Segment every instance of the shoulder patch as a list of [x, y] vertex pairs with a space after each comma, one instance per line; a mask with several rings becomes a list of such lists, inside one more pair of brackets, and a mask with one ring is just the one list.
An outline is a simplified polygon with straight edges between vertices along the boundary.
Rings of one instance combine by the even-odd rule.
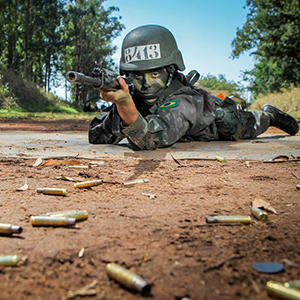
[[170, 108], [178, 106], [178, 99], [171, 99], [173, 100], [168, 101], [161, 105], [158, 109], [158, 111], [164, 109]]

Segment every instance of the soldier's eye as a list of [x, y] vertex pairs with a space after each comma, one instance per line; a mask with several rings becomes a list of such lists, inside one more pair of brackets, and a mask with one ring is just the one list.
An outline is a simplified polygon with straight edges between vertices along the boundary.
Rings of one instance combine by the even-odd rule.
[[140, 73], [133, 73], [132, 76], [134, 79], [142, 79], [143, 77], [144, 76]]
[[153, 72], [151, 76], [152, 78], [156, 78], [160, 77], [161, 73], [160, 75], [160, 72], [155, 72], [154, 73]]

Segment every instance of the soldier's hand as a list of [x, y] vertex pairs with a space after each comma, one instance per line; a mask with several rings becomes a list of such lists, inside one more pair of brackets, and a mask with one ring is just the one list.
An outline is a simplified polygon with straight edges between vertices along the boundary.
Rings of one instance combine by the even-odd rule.
[[131, 102], [132, 98], [129, 92], [129, 88], [124, 79], [120, 76], [118, 76], [118, 80], [121, 88], [116, 91], [112, 91], [100, 90], [101, 96], [105, 101], [111, 102], [115, 103], [119, 105], [126, 105], [130, 100]]

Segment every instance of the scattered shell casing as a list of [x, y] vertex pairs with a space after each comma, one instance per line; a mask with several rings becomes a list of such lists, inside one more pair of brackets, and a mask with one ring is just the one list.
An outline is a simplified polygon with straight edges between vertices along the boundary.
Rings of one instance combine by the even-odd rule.
[[74, 187], [77, 188], [86, 188], [99, 185], [103, 183], [103, 181], [101, 180], [91, 180], [93, 181], [89, 181], [74, 183]]
[[299, 289], [300, 291], [300, 280], [294, 280], [296, 281], [292, 281], [284, 283], [284, 286], [288, 288], [290, 288]]
[[256, 207], [251, 207], [251, 212], [258, 220], [263, 221], [268, 221], [268, 214], [262, 210]]
[[69, 167], [69, 168], [78, 169], [89, 169], [89, 166], [81, 165], [72, 165], [70, 166]]
[[88, 219], [89, 213], [85, 210], [82, 211], [75, 211], [57, 212], [58, 213], [52, 212], [51, 214], [47, 214], [45, 215], [52, 217], [50, 218], [56, 217], [60, 217], [75, 218], [76, 221], [82, 221]]
[[0, 223], [0, 234], [11, 234], [16, 233], [20, 234], [22, 232], [22, 228], [18, 226], [10, 224], [2, 223]]
[[74, 213], [78, 211], [79, 210], [67, 210], [69, 211], [64, 211], [50, 212], [43, 214], [39, 215], [41, 216], [45, 216], [58, 215], [65, 214]]
[[227, 162], [226, 158], [220, 157], [221, 156], [216, 156], [215, 159], [221, 162]]
[[128, 270], [114, 263], [109, 263], [106, 267], [106, 273], [108, 277], [116, 281], [126, 287], [134, 291], [137, 291], [142, 293], [143, 294], [148, 294], [150, 293], [151, 285], [150, 285], [143, 279], [139, 276]]
[[134, 179], [136, 180], [132, 180], [123, 182], [123, 185], [129, 185], [137, 183], [147, 183], [150, 181], [147, 179]]
[[250, 224], [251, 222], [251, 217], [249, 216], [215, 216], [213, 217], [207, 217], [206, 220], [207, 223], [237, 223]]
[[34, 226], [51, 226], [55, 227], [62, 226], [71, 226], [75, 224], [76, 223], [76, 219], [74, 218], [70, 218], [61, 216], [57, 217], [49, 216], [31, 216], [31, 225]]
[[68, 193], [67, 189], [57, 188], [37, 188], [37, 192], [40, 193], [52, 195], [59, 195], [66, 196]]
[[299, 300], [300, 298], [300, 291], [296, 289], [292, 288], [288, 288], [284, 286], [284, 284], [274, 281], [270, 280], [271, 281], [268, 281], [266, 285], [266, 289], [269, 295], [277, 297], [281, 299], [295, 300]]
[[8, 255], [6, 256], [0, 256], [0, 266], [16, 266], [18, 262], [18, 258], [17, 255]]

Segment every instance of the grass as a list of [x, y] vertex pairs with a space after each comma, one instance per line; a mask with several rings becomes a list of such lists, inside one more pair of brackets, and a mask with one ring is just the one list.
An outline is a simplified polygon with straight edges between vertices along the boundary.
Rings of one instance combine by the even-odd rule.
[[58, 120], [67, 119], [82, 119], [80, 120], [90, 119], [100, 114], [100, 112], [89, 112], [91, 113], [83, 112], [36, 112], [14, 111], [10, 111], [3, 109], [1, 110], [0, 111], [0, 119], [4, 120], [25, 119], [34, 119], [38, 120], [47, 119], [54, 119]]
[[259, 96], [251, 106], [250, 109], [256, 109], [260, 110], [264, 104], [268, 104], [268, 103], [273, 105], [285, 112], [288, 113], [298, 120], [299, 123], [300, 119], [300, 88], [291, 88], [293, 89], [289, 90], [284, 89], [281, 93], [277, 93], [266, 95], [259, 95]]

